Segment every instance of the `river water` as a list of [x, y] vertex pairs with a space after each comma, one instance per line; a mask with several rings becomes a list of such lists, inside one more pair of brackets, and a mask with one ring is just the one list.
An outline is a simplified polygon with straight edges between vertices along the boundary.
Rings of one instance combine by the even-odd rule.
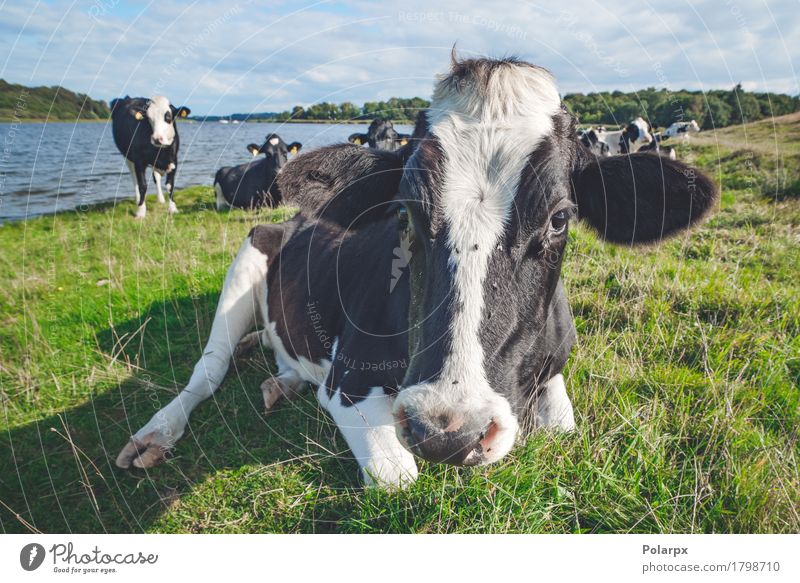
[[[77, 208], [82, 205], [118, 199], [133, 199], [132, 181], [123, 157], [113, 143], [110, 123], [57, 123], [0, 123], [0, 221], [15, 220]], [[262, 144], [266, 134], [277, 132], [286, 142], [301, 141], [304, 150], [344, 141], [351, 133], [366, 132], [367, 125], [342, 124], [293, 124], [247, 123], [234, 124], [178, 122], [181, 142], [175, 187], [179, 189], [195, 185], [211, 185], [218, 167], [240, 164], [252, 159], [245, 146], [250, 143]], [[148, 195], [156, 191], [148, 170]], [[395, 126], [399, 132], [410, 133], [414, 129], [408, 126]], [[180, 208], [179, 195], [175, 200]]]

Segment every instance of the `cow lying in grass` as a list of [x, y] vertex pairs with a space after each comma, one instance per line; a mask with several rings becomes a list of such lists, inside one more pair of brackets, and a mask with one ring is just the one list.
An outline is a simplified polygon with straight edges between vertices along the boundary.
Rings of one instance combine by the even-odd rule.
[[274, 207], [281, 203], [281, 194], [276, 179], [287, 161], [289, 154], [297, 154], [302, 147], [302, 143], [296, 142], [287, 145], [278, 134], [268, 134], [263, 145], [249, 144], [246, 148], [255, 157], [261, 154], [264, 158], [233, 167], [222, 167], [216, 173], [214, 183], [217, 210], [236, 208], [255, 209], [265, 206]]
[[116, 459], [119, 467], [150, 467], [162, 461], [184, 432], [191, 411], [221, 385], [236, 345], [271, 347], [279, 373], [260, 385], [267, 409], [310, 384], [346, 440], [367, 484], [398, 487], [416, 478], [415, 458], [458, 465], [488, 464], [504, 458], [520, 435], [531, 428], [573, 429], [575, 422], [562, 371], [576, 336], [560, 273], [570, 220], [581, 219], [609, 242], [626, 245], [655, 242], [686, 228], [705, 215], [714, 204], [717, 188], [704, 174], [682, 163], [649, 154], [596, 158], [578, 142], [575, 120], [562, 105], [552, 76], [544, 69], [512, 59], [455, 60], [449, 72], [437, 82], [430, 110], [420, 118], [409, 146], [393, 153], [340, 144], [300, 156], [285, 168], [278, 181], [285, 197], [301, 211], [286, 223], [253, 228], [227, 273], [207, 345], [185, 389], [133, 436]]
[[357, 133], [351, 134], [348, 138], [348, 142], [358, 145], [365, 145], [372, 148], [376, 148], [391, 151], [397, 150], [408, 143], [410, 136], [406, 134], [401, 134], [396, 131], [391, 120], [376, 118], [371, 123], [366, 134], [362, 133]]

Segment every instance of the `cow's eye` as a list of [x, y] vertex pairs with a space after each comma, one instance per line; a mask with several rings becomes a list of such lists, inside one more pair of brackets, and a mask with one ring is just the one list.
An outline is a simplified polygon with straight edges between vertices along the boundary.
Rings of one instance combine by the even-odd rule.
[[559, 234], [563, 233], [566, 228], [568, 220], [568, 212], [565, 210], [560, 210], [552, 215], [550, 222], [550, 229], [552, 234]]
[[172, 116], [171, 112], [166, 112], [164, 118], [165, 122], [167, 123], [171, 123], [172, 121]]
[[404, 231], [408, 230], [409, 224], [409, 220], [408, 211], [406, 207], [400, 206], [397, 211], [398, 225], [399, 230]]

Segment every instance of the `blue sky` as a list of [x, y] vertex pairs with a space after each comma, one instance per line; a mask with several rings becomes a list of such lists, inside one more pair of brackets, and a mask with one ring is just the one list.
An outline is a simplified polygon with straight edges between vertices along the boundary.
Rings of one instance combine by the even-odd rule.
[[516, 55], [552, 70], [562, 92], [636, 89], [649, 86], [698, 89], [727, 88], [740, 81], [746, 88], [800, 94], [795, 64], [800, 65], [800, 6], [797, 1], [724, 0], [695, 2], [621, 2], [602, 0], [551, 2], [448, 0], [443, 1], [405, 0], [401, 2], [236, 0], [220, 1], [121, 0], [0, 0], [0, 78], [29, 85], [61, 85], [108, 101], [115, 96], [165, 94], [176, 104], [188, 104], [195, 114], [225, 114], [234, 112], [275, 111], [325, 100], [362, 102], [397, 96], [430, 96], [434, 75], [447, 69], [451, 45], [457, 43], [460, 54]]

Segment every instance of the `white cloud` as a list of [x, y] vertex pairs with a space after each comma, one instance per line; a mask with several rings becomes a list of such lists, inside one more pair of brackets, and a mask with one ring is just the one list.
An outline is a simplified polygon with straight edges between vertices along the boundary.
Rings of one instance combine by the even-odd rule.
[[553, 70], [563, 92], [638, 88], [668, 84], [672, 89], [729, 87], [741, 80], [747, 87], [797, 93], [798, 18], [792, 2], [714, 2], [630, 3], [581, 0], [562, 5], [512, 0], [493, 2], [469, 0], [374, 2], [355, 0], [348, 2], [259, 2], [248, 0], [179, 2], [166, 0], [130, 3], [114, 0], [69, 1], [60, 0], [34, 5], [18, 0], [8, 0], [0, 11], [0, 77], [27, 84], [57, 84], [107, 100], [123, 94], [147, 94], [156, 88], [176, 102], [187, 103], [195, 113], [280, 110], [321, 100], [362, 102], [394, 96], [429, 96], [434, 74], [446, 68], [454, 41], [462, 54], [518, 55]]

